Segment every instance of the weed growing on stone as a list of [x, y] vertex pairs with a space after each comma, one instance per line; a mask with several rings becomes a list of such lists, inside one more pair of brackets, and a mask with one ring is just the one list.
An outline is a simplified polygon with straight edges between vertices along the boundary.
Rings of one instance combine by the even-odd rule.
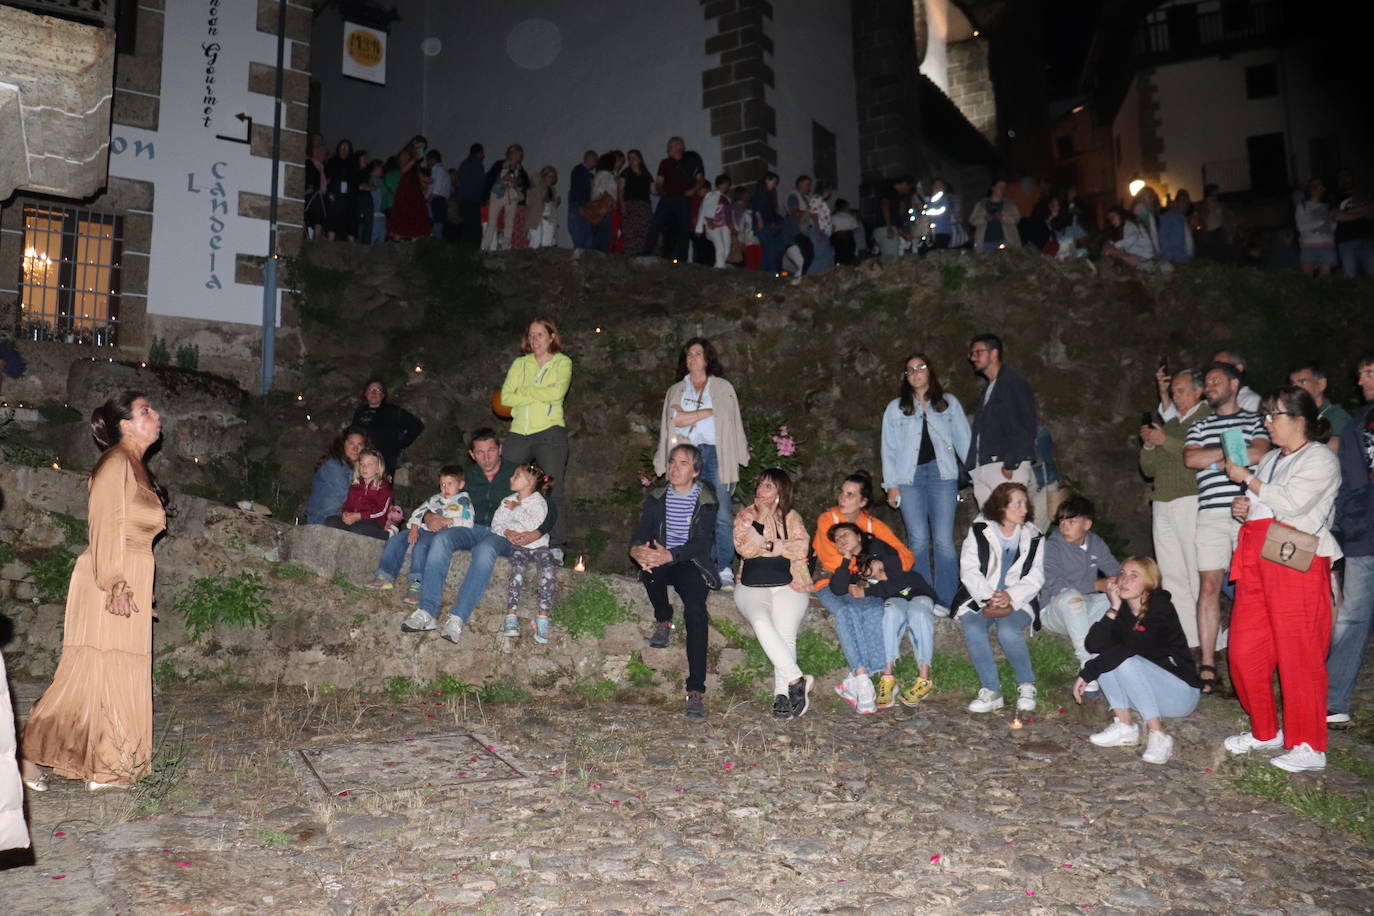
[[1290, 775], [1263, 760], [1246, 758], [1233, 761], [1231, 780], [1241, 792], [1281, 803], [1328, 826], [1359, 836], [1367, 844], [1374, 845], [1374, 794], [1366, 792], [1358, 796], [1349, 796], [1325, 789], [1318, 784], [1308, 788], [1298, 788]]
[[52, 518], [62, 530], [65, 543], [72, 548], [84, 548], [88, 543], [88, 527], [86, 522], [68, 514], [57, 512], [50, 513]]
[[1327, 762], [1364, 779], [1374, 780], [1374, 761], [1357, 755], [1348, 750], [1342, 749], [1330, 749], [1327, 753]]
[[341, 307], [343, 294], [354, 280], [354, 275], [351, 271], [335, 270], [312, 263], [304, 256], [285, 258], [285, 279], [287, 288], [294, 290], [293, 300], [303, 329], [309, 331], [342, 332], [347, 329], [349, 321], [347, 310]]
[[273, 571], [274, 577], [280, 580], [300, 580], [312, 577], [315, 574], [307, 568], [297, 565], [288, 563], [281, 563], [276, 566]]
[[656, 673], [654, 669], [644, 663], [640, 652], [634, 651], [626, 667], [626, 674], [631, 684], [640, 687], [650, 687], [656, 682]]
[[161, 689], [180, 682], [181, 678], [177, 671], [173, 658], [163, 658], [153, 666], [153, 683], [156, 688]]
[[174, 744], [166, 737], [174, 730], [168, 729], [155, 751], [148, 773], [134, 781], [128, 800], [128, 816], [135, 817], [156, 813], [181, 782], [184, 767], [189, 751], [185, 741], [179, 738]]
[[476, 685], [465, 682], [453, 675], [445, 674], [428, 683], [425, 688], [426, 692], [455, 699], [478, 695], [479, 689]]
[[940, 264], [941, 286], [945, 291], [954, 292], [962, 288], [968, 276], [967, 268], [963, 264], [951, 263]]
[[0, 541], [0, 566], [7, 565], [15, 559], [15, 551], [12, 543], [8, 541]]
[[636, 616], [632, 610], [619, 602], [613, 590], [604, 578], [594, 575], [579, 578], [567, 597], [555, 610], [553, 616], [566, 630], [573, 639], [578, 640], [590, 635], [599, 639], [604, 637], [606, 628], [618, 623], [634, 620]]
[[291, 838], [288, 834], [274, 828], [264, 828], [260, 834], [260, 838], [264, 843], [272, 845], [280, 845], [288, 843]]
[[351, 582], [342, 570], [336, 570], [329, 580], [331, 584], [348, 592], [359, 592], [363, 590]]
[[530, 703], [533, 699], [533, 695], [509, 679], [488, 679], [478, 691], [478, 700], [483, 703]]
[[615, 692], [616, 688], [615, 682], [609, 679], [599, 680], [580, 680], [572, 685], [572, 691], [587, 700], [592, 701], [604, 701], [610, 699]]
[[270, 600], [261, 578], [256, 572], [244, 571], [235, 576], [214, 576], [193, 579], [174, 599], [175, 608], [184, 616], [193, 641], [199, 641], [202, 635], [221, 624], [239, 628], [255, 627], [270, 621]]
[[815, 630], [807, 630], [799, 633], [796, 646], [798, 664], [805, 673], [820, 676], [846, 667], [847, 663], [842, 648]]
[[395, 702], [402, 702], [414, 696], [420, 689], [420, 685], [411, 678], [403, 676], [392, 676], [385, 681], [384, 690], [389, 698]]
[[43, 603], [60, 603], [64, 601], [77, 556], [65, 547], [58, 546], [49, 549], [31, 566], [30, 576]]

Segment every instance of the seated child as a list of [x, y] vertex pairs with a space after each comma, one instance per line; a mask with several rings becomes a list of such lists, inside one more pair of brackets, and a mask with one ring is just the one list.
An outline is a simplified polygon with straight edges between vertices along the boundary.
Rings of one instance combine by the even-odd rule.
[[[508, 608], [501, 635], [513, 638], [519, 636], [518, 609], [526, 567], [533, 562], [540, 571], [540, 587], [538, 601], [538, 615], [532, 623], [535, 640], [540, 643], [549, 642], [550, 628], [548, 616], [552, 603], [556, 569], [560, 564], [549, 548], [549, 536], [543, 535], [526, 546], [513, 546], [509, 559], [511, 570], [508, 592]], [[553, 480], [535, 463], [518, 466], [509, 481], [513, 496], [502, 501], [494, 513], [491, 525], [492, 534], [504, 536], [513, 533], [536, 531], [547, 515], [548, 509], [546, 497], [552, 490]]]
[[[1069, 637], [1080, 666], [1088, 661], [1090, 654], [1083, 644], [1092, 625], [1102, 618], [1109, 608], [1108, 585], [1119, 572], [1120, 566], [1103, 540], [1091, 531], [1095, 512], [1093, 502], [1076, 493], [1065, 500], [1055, 513], [1055, 528], [1044, 541], [1044, 584], [1040, 593], [1042, 625], [1052, 631]], [[1096, 691], [1096, 684], [1090, 684], [1089, 692]]]
[[376, 449], [367, 448], [360, 453], [356, 463], [352, 482], [339, 515], [328, 517], [325, 526], [348, 531], [384, 540], [397, 529], [391, 517], [394, 508], [392, 489], [387, 479], [384, 459]]
[[407, 529], [392, 536], [385, 547], [373, 579], [366, 587], [374, 589], [388, 590], [392, 588], [403, 564], [407, 550], [412, 546], [408, 589], [403, 601], [411, 605], [418, 604], [421, 588], [422, 574], [435, 529], [425, 524], [425, 516], [430, 513], [441, 518], [444, 524], [438, 527], [472, 527], [474, 523], [474, 511], [470, 497], [464, 490], [465, 480], [464, 469], [458, 465], [445, 465], [439, 471], [439, 492], [431, 497], [414, 511], [407, 523]]

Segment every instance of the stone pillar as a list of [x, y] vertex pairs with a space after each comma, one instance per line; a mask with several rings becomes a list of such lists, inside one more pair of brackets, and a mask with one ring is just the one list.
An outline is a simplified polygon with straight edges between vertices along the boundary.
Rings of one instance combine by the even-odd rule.
[[703, 12], [707, 22], [716, 21], [717, 34], [707, 39], [705, 49], [707, 57], [718, 56], [718, 65], [705, 69], [702, 74], [702, 105], [710, 113], [711, 135], [720, 138], [722, 167], [736, 185], [750, 184], [761, 180], [764, 174], [776, 166], [777, 154], [771, 142], [776, 132], [776, 113], [766, 98], [766, 89], [774, 86], [774, 73], [767, 60], [773, 54], [773, 42], [765, 30], [773, 15], [773, 7], [765, 0], [703, 0]]
[[920, 124], [919, 81], [915, 13], [912, 0], [852, 0], [854, 56], [857, 91], [861, 179], [860, 198], [864, 214], [872, 218], [876, 212], [877, 191], [883, 181], [905, 173], [920, 175], [923, 164]]

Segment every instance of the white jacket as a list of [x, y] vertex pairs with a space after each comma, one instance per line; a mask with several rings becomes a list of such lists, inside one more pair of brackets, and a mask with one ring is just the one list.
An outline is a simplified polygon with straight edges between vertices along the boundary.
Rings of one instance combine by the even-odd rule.
[[1334, 517], [1334, 501], [1341, 482], [1341, 471], [1338, 457], [1320, 442], [1310, 442], [1281, 462], [1275, 475], [1273, 468], [1281, 453], [1279, 449], [1270, 450], [1260, 461], [1255, 472], [1261, 483], [1253, 495], [1268, 507], [1278, 521], [1318, 537], [1318, 555], [1335, 560], [1344, 555], [1329, 530]]
[[[711, 190], [704, 198], [700, 207], [696, 224], [694, 229], [695, 233], [705, 233], [708, 229], [715, 228], [711, 224], [720, 206], [724, 201], [728, 212], [729, 204], [722, 193], [717, 190]], [[731, 218], [727, 215], [727, 221], [724, 228], [729, 228]]]
[[[979, 514], [971, 525], [962, 545], [960, 560], [960, 576], [961, 584], [968, 597], [980, 605], [988, 601], [997, 590], [1001, 574], [1002, 547], [998, 536], [992, 529], [997, 525]], [[1034, 559], [1029, 570], [1022, 576], [1023, 561], [1036, 541], [1042, 537], [1041, 532], [1031, 523], [1020, 525], [1018, 559], [1013, 569], [1007, 572], [1006, 589], [1012, 599], [1014, 610], [1025, 610], [1034, 615], [1039, 593], [1044, 584], [1044, 555], [1043, 544], [1036, 544]], [[980, 561], [979, 538], [985, 543], [987, 558], [986, 566]]]
[[466, 491], [460, 491], [452, 497], [447, 497], [441, 492], [434, 495], [414, 510], [407, 523], [407, 527], [422, 527], [426, 512], [440, 515], [449, 521], [449, 527], [474, 527], [474, 512], [470, 498]]
[[29, 848], [30, 840], [24, 815], [24, 795], [17, 764], [16, 747], [16, 735], [3, 658], [0, 654], [0, 851], [16, 848]]

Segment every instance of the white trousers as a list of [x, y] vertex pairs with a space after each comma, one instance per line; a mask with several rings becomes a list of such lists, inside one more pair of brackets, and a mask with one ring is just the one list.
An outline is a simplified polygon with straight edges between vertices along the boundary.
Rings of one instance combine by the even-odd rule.
[[1174, 606], [1190, 647], [1198, 647], [1200, 643], [1196, 611], [1199, 587], [1199, 576], [1196, 546], [1198, 496], [1189, 496], [1167, 501], [1153, 501], [1152, 506], [1152, 533], [1156, 559], [1162, 575], [1162, 587], [1170, 592]]
[[756, 637], [774, 666], [774, 695], [787, 694], [790, 683], [803, 675], [796, 661], [796, 642], [798, 632], [809, 602], [809, 594], [794, 591], [790, 586], [756, 587], [737, 585], [734, 592], [736, 605], [753, 629]]
[[548, 219], [542, 219], [535, 227], [527, 231], [530, 248], [556, 247], [557, 226]]
[[510, 240], [513, 236], [515, 221], [520, 202], [516, 194], [492, 194], [489, 200], [488, 218], [484, 232], [481, 246], [482, 250], [497, 250], [498, 246], [497, 240], [498, 226], [501, 214], [504, 213], [504, 223], [501, 231], [504, 244], [499, 247], [511, 248]]
[[[1031, 462], [1027, 460], [1020, 463], [1013, 472], [1009, 481], [1002, 473], [1003, 465], [1000, 461], [975, 467], [970, 473], [976, 504], [980, 510], [996, 487], [1003, 483], [1010, 482], [1020, 483], [1030, 490], [1031, 472]], [[1035, 524], [1043, 526], [1044, 520], [1037, 518]]]
[[707, 226], [704, 234], [713, 246], [715, 259], [714, 266], [719, 269], [727, 266], [727, 259], [731, 246], [731, 232], [728, 226], [714, 227]]

